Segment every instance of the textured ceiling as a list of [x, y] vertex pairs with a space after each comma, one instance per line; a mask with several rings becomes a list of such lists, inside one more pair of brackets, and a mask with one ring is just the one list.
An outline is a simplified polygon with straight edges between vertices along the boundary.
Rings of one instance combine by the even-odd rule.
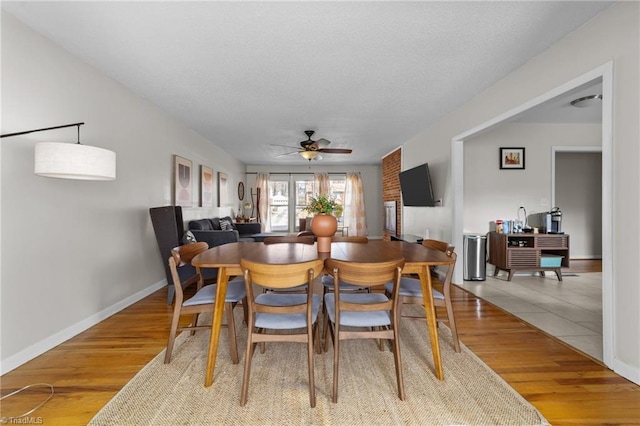
[[352, 155], [325, 154], [321, 161], [326, 164], [375, 164], [390, 151], [488, 87], [608, 7], [612, 2], [557, 2], [551, 1], [509, 2], [180, 2], [2, 2], [2, 8], [157, 106], [247, 164], [305, 164], [299, 155], [275, 157], [290, 150], [270, 144], [297, 146], [305, 138], [304, 129], [317, 130], [315, 137], [332, 141], [330, 148], [353, 148]]

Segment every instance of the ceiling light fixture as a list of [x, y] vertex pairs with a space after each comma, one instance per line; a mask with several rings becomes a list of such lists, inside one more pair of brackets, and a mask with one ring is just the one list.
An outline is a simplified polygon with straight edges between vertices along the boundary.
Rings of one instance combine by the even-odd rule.
[[114, 180], [116, 176], [116, 156], [115, 152], [101, 148], [80, 144], [80, 127], [84, 122], [0, 135], [0, 138], [22, 135], [35, 132], [45, 131], [69, 127], [77, 127], [78, 135], [77, 143], [73, 144], [69, 143], [45, 142], [37, 143], [35, 147], [35, 164], [34, 171], [36, 175], [58, 178], [82, 180]]
[[299, 154], [304, 158], [310, 161], [318, 156], [318, 152], [314, 151], [300, 151]]
[[600, 105], [602, 98], [602, 94], [598, 94], [594, 95], [591, 95], [579, 98], [571, 101], [571, 105], [577, 107], [581, 108], [594, 106], [596, 105]]

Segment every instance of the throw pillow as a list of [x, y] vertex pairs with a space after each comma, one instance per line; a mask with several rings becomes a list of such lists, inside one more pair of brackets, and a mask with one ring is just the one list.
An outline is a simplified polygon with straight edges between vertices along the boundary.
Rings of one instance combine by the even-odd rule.
[[186, 231], [183, 236], [183, 244], [189, 244], [197, 242], [197, 241], [194, 235], [191, 231]]
[[230, 221], [225, 219], [220, 219], [220, 224], [221, 230], [231, 230], [233, 229], [232, 225]]

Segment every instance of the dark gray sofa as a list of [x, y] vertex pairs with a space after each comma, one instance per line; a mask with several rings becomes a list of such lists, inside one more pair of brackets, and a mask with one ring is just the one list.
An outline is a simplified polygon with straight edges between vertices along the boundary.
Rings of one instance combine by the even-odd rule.
[[[234, 223], [230, 217], [223, 217], [221, 218], [202, 219], [189, 221], [188, 226], [197, 241], [204, 241], [208, 243], [209, 247], [213, 247], [228, 243], [242, 241], [254, 241], [252, 235], [261, 233], [261, 223]], [[223, 230], [220, 224], [220, 219], [228, 221], [231, 225], [232, 229]]]

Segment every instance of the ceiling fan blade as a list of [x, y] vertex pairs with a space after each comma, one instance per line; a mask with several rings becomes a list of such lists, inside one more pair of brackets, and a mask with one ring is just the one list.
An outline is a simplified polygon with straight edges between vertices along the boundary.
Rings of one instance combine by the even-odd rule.
[[276, 155], [276, 158], [281, 157], [282, 157], [294, 154], [298, 154], [299, 152], [300, 151], [296, 151], [292, 152]]
[[270, 144], [270, 146], [281, 147], [286, 147], [292, 149], [299, 149], [298, 147], [286, 145], [276, 144]]
[[327, 147], [331, 142], [330, 141], [323, 138], [320, 138], [314, 143], [317, 148], [319, 149]]
[[324, 153], [344, 154], [348, 154], [352, 153], [352, 150], [350, 149], [341, 149], [335, 148], [337, 149], [327, 148], [322, 148], [324, 149], [319, 149], [316, 151]]

